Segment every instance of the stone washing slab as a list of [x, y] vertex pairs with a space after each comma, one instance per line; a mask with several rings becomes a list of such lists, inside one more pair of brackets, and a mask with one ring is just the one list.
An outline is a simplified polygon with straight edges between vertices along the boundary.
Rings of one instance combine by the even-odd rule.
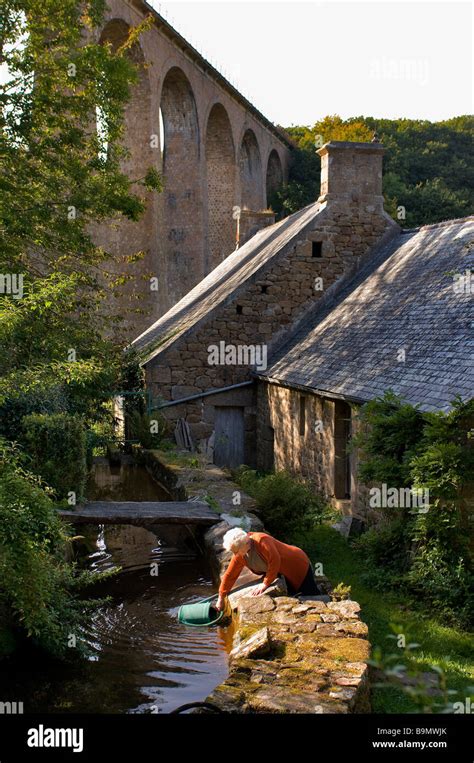
[[237, 623], [235, 645], [230, 656], [230, 672], [228, 678], [206, 698], [228, 712], [243, 713], [332, 713], [369, 712], [368, 660], [370, 651], [366, 625], [359, 620], [354, 605], [344, 609], [345, 614], [350, 610], [351, 620], [342, 614], [329, 623], [323, 623], [322, 619], [332, 604], [319, 601], [301, 603], [298, 598], [281, 595], [276, 591], [273, 595], [263, 594], [257, 597], [246, 595], [244, 590], [233, 604]]
[[[370, 713], [368, 660], [370, 653], [367, 625], [359, 619], [360, 605], [352, 600], [334, 601], [329, 597], [317, 596], [292, 597], [287, 595], [284, 579], [280, 577], [263, 595], [250, 596], [251, 589], [261, 580], [257, 577], [242, 588], [245, 572], [237, 581], [229, 597], [236, 624], [233, 648], [229, 658], [230, 668], [229, 676], [206, 699], [227, 712], [240, 713]], [[221, 539], [228, 526], [223, 522], [224, 528], [216, 525], [205, 533], [205, 543], [211, 557], [214, 555], [221, 574], [226, 569], [230, 555], [222, 554]]]

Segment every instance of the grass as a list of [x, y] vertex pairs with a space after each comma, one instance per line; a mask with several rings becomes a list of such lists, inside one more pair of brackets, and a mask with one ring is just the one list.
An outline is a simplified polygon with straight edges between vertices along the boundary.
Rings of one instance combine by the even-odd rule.
[[154, 449], [158, 452], [162, 451], [165, 455], [167, 462], [180, 467], [198, 469], [205, 463], [200, 454], [194, 455], [184, 452], [178, 452], [175, 445], [173, 448], [167, 447], [163, 447], [164, 443], [160, 443], [159, 447]]
[[[400, 632], [408, 634], [409, 640], [420, 644], [410, 659], [410, 663], [426, 671], [431, 671], [434, 664], [444, 670], [448, 689], [456, 690], [460, 696], [452, 695], [449, 701], [463, 701], [470, 693], [467, 688], [474, 686], [474, 636], [458, 628], [444, 624], [430, 613], [407, 605], [407, 599], [400, 592], [375, 590], [361, 580], [361, 560], [351, 548], [347, 540], [329, 526], [322, 525], [309, 532], [301, 533], [290, 541], [304, 548], [313, 563], [322, 563], [324, 572], [334, 586], [341, 582], [351, 586], [351, 598], [361, 605], [361, 619], [368, 624], [370, 642], [373, 648], [379, 646], [384, 655], [392, 654], [397, 650], [396, 641], [388, 638], [393, 632], [392, 623], [400, 627]], [[374, 713], [402, 713], [413, 712], [418, 709], [402, 689], [392, 686], [388, 688], [373, 688], [372, 709]]]

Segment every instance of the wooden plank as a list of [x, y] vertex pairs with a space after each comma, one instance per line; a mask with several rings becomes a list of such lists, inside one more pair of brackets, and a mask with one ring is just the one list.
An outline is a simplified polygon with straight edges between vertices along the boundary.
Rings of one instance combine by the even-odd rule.
[[70, 510], [59, 510], [59, 515], [63, 518], [75, 523], [126, 524], [144, 525], [149, 524], [194, 524], [211, 525], [220, 521], [220, 516], [204, 502], [193, 501], [185, 502], [120, 502], [105, 501], [101, 502], [90, 502]]

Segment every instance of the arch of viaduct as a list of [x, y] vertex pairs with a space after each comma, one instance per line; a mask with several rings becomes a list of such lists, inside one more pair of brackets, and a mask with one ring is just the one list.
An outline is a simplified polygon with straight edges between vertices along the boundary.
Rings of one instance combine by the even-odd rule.
[[[149, 5], [141, 0], [109, 0], [105, 25], [97, 34], [99, 39], [117, 46], [125, 39], [129, 29], [151, 13], [155, 17], [152, 28], [143, 33], [132, 54], [139, 66], [139, 81], [133, 88], [131, 98], [126, 108], [124, 141], [129, 153], [123, 168], [132, 178], [141, 178], [151, 165], [163, 175], [164, 193], [149, 196], [146, 212], [138, 224], [124, 221], [112, 226], [101, 226], [95, 233], [96, 240], [115, 253], [124, 255], [141, 250], [147, 254], [135, 265], [132, 286], [148, 315], [133, 321], [136, 334], [173, 305], [235, 248], [236, 223], [232, 216], [232, 207], [236, 205], [256, 213], [266, 209], [268, 194], [288, 176], [290, 140], [249, 102]], [[158, 288], [153, 292], [144, 274], [152, 273], [158, 280]]]

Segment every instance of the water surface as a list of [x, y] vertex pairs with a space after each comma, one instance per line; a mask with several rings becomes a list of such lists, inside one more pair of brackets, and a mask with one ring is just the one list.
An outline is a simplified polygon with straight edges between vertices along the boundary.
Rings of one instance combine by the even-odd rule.
[[[111, 603], [101, 606], [84, 635], [94, 652], [89, 659], [69, 664], [52, 661], [39, 654], [18, 655], [3, 664], [0, 685], [2, 701], [23, 701], [24, 712], [127, 713], [166, 713], [185, 703], [203, 700], [227, 675], [227, 655], [232, 646], [232, 627], [197, 628], [181, 625], [176, 618], [179, 606], [211, 595], [216, 592], [209, 565], [201, 553], [202, 540], [194, 539], [189, 529], [181, 526], [154, 526], [153, 530], [129, 525], [80, 525], [76, 531], [85, 537], [77, 545], [81, 566], [96, 570], [122, 569], [116, 576], [87, 590], [95, 597], [111, 596]], [[88, 498], [97, 500], [170, 500], [166, 491], [151, 478], [142, 467], [123, 466], [115, 473], [102, 458], [94, 468], [95, 484], [90, 484]]]

